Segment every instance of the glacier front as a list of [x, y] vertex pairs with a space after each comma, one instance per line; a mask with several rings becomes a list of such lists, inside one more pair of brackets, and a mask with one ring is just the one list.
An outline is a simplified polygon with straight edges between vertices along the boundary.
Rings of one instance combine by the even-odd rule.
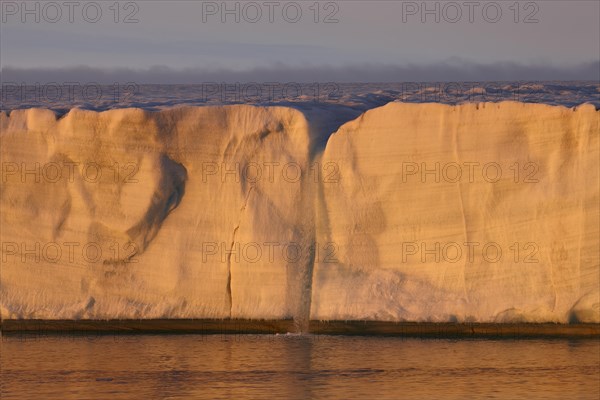
[[392, 103], [368, 111], [331, 133], [327, 117], [336, 113], [325, 109], [238, 105], [176, 108], [152, 112], [134, 108], [98, 112], [75, 109], [59, 118], [50, 110], [32, 109], [0, 113], [2, 177], [0, 193], [2, 260], [0, 271], [0, 312], [3, 319], [209, 318], [420, 321], [537, 322], [600, 322], [599, 211], [599, 113], [592, 104], [574, 108], [512, 102], [451, 105]]

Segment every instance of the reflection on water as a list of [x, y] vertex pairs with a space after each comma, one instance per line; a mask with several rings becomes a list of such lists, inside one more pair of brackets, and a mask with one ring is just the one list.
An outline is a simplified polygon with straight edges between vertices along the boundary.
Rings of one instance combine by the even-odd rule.
[[487, 398], [510, 399], [554, 398], [598, 399], [600, 395], [600, 340], [569, 340], [431, 340], [373, 337], [302, 336], [280, 335], [187, 335], [45, 336], [25, 335], [1, 338], [0, 383], [1, 399], [44, 398], [70, 399], [93, 398], [126, 399], [201, 399], [324, 398], [362, 399]]

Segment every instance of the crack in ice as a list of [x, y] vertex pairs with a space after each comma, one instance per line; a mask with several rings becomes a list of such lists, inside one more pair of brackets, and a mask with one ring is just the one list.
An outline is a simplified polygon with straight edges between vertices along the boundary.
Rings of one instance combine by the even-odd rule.
[[227, 253], [227, 292], [229, 300], [229, 318], [232, 318], [233, 301], [232, 296], [232, 289], [231, 285], [232, 281], [231, 256], [233, 252], [233, 248], [235, 244], [235, 240], [236, 234], [241, 224], [242, 215], [245, 210], [247, 206], [250, 195], [255, 187], [251, 186], [247, 193], [243, 204], [240, 210], [240, 214], [237, 225], [234, 229], [232, 233], [231, 247]]

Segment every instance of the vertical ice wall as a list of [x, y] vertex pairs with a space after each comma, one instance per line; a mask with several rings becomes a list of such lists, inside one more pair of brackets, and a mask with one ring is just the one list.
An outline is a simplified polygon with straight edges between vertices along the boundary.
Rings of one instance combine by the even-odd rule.
[[[228, 107], [184, 108], [154, 113], [134, 109], [97, 112], [73, 110], [58, 121], [52, 112], [41, 110], [14, 111], [9, 118], [2, 113], [2, 150], [1, 230], [3, 259], [0, 278], [3, 317], [46, 318], [118, 318], [197, 317], [284, 318], [299, 312], [297, 295], [310, 254], [289, 258], [280, 248], [287, 243], [296, 243], [306, 249], [313, 238], [311, 201], [306, 201], [305, 174], [308, 163], [308, 137], [305, 117], [294, 109], [232, 106]], [[266, 243], [273, 243], [274, 255], [255, 258], [254, 249], [266, 250]]]
[[344, 126], [329, 139], [322, 163], [335, 163], [340, 169], [340, 184], [324, 184], [320, 220], [324, 221], [317, 240], [335, 242], [339, 248], [337, 262], [321, 262], [315, 266], [311, 317], [315, 319], [343, 319], [499, 321], [566, 321], [570, 318], [584, 320], [599, 319], [599, 246], [598, 113], [591, 104], [574, 110], [561, 107], [506, 102], [497, 104], [467, 104], [455, 107], [436, 104], [390, 104], [370, 111]]
[[598, 240], [599, 207], [598, 112], [590, 105], [575, 109], [522, 103], [446, 105], [390, 103], [342, 126], [329, 140], [321, 155], [324, 131], [332, 110], [241, 106], [182, 108], [153, 113], [137, 109], [97, 112], [74, 110], [58, 120], [51, 111], [34, 109], [0, 113], [2, 177], [0, 189], [2, 261], [0, 272], [0, 310], [3, 318], [295, 318], [302, 328], [308, 319], [343, 319], [461, 321], [600, 321]]

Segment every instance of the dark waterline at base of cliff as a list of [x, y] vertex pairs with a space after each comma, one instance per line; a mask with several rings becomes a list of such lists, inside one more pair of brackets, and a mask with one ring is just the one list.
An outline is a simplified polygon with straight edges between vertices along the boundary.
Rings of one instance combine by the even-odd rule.
[[339, 335], [416, 337], [425, 338], [504, 338], [508, 339], [543, 338], [600, 338], [600, 324], [515, 323], [451, 323], [364, 321], [311, 321], [303, 326], [292, 320], [194, 319], [153, 319], [149, 320], [3, 320], [0, 327], [3, 335], [15, 336], [31, 334], [40, 335], [56, 335], [67, 334], [78, 335], [145, 334], [234, 334], [238, 335], [249, 334], [284, 334]]

